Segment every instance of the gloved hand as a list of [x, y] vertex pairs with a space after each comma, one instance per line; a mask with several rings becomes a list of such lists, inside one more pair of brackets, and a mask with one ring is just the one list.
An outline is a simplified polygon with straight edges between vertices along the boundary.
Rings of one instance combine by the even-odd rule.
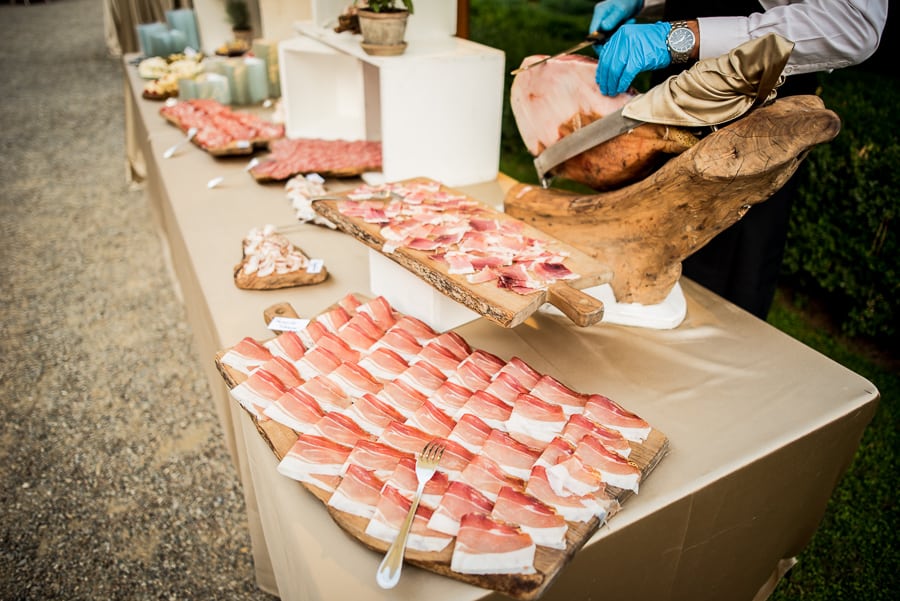
[[650, 24], [627, 24], [622, 26], [600, 50], [598, 65], [595, 78], [602, 93], [610, 97], [625, 92], [639, 72], [660, 69], [669, 66], [671, 59], [665, 42], [670, 29], [670, 22], [658, 22]]
[[600, 31], [610, 31], [623, 22], [637, 15], [643, 7], [643, 0], [603, 0], [595, 5], [589, 33]]

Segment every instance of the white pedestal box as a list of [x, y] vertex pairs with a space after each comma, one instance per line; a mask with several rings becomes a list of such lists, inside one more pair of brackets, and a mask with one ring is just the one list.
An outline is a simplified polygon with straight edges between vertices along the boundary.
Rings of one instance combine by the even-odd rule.
[[448, 35], [415, 39], [408, 37], [407, 51], [401, 56], [377, 57], [366, 54], [360, 46], [360, 38], [346, 32], [339, 34], [311, 23], [297, 25], [299, 36], [280, 43], [279, 55], [286, 134], [289, 138], [315, 137], [329, 139], [380, 140], [382, 144], [384, 177], [390, 182], [424, 175], [451, 186], [472, 184], [495, 179], [498, 175], [503, 92], [504, 53], [499, 50]]
[[408, 270], [377, 251], [369, 249], [370, 290], [374, 296], [384, 296], [396, 310], [420, 319], [439, 332], [447, 331], [479, 318], [479, 314], [441, 293], [429, 284]]
[[[451, 36], [455, 34], [457, 29], [457, 0], [420, 0], [414, 3], [414, 11], [408, 21], [406, 32], [406, 41], [410, 40], [443, 36]], [[351, 3], [347, 0], [311, 0], [312, 17], [311, 22], [316, 28], [333, 29], [337, 24], [339, 15]], [[398, 2], [398, 7], [402, 7], [402, 3]]]

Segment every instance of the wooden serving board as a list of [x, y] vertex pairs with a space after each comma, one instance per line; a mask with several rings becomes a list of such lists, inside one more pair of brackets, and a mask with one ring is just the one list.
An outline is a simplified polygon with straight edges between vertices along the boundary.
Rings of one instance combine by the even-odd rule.
[[[250, 290], [268, 290], [317, 284], [326, 280], [328, 276], [327, 270], [323, 265], [318, 272], [310, 273], [304, 269], [283, 274], [274, 273], [260, 278], [256, 273], [250, 274], [245, 273], [243, 269], [246, 259], [243, 260], [234, 266], [233, 275], [235, 284], [238, 288]], [[294, 245], [294, 250], [306, 256], [300, 248]]]
[[[566, 251], [569, 257], [563, 262], [569, 269], [582, 277], [577, 280], [552, 284], [549, 288], [524, 295], [499, 287], [495, 281], [472, 284], [462, 275], [450, 274], [447, 264], [430, 258], [431, 253], [402, 247], [385, 255], [422, 279], [445, 295], [504, 327], [516, 327], [545, 303], [552, 303], [579, 326], [593, 325], [603, 318], [603, 306], [601, 301], [584, 293], [582, 289], [610, 282], [613, 274], [610, 269], [585, 253], [527, 224], [523, 224], [527, 236], [546, 241], [549, 247]], [[381, 253], [385, 242], [379, 224], [368, 223], [361, 219], [342, 214], [338, 208], [340, 200], [328, 199], [313, 200], [313, 209], [347, 233]], [[519, 221], [514, 218], [484, 205], [484, 209], [489, 216], [498, 220]], [[437, 183], [427, 178], [416, 178], [403, 183]], [[457, 194], [461, 192], [442, 186], [443, 190]]]
[[[535, 555], [535, 574], [526, 575], [512, 574], [477, 575], [454, 572], [450, 568], [455, 540], [439, 553], [407, 550], [403, 559], [408, 563], [440, 575], [504, 594], [520, 601], [536, 601], [549, 588], [575, 554], [591, 537], [602, 524], [596, 517], [588, 522], [568, 522], [565, 551], [538, 546]], [[368, 536], [365, 532], [368, 520], [335, 509], [327, 505], [331, 493], [310, 484], [297, 482], [323, 503], [336, 524], [368, 548], [382, 554], [387, 551], [390, 543]], [[643, 483], [668, 452], [669, 442], [666, 435], [653, 428], [644, 443], [631, 442], [632, 451], [628, 460], [640, 468]], [[272, 420], [261, 421], [248, 412], [257, 430], [279, 461], [283, 459], [299, 436], [298, 432]], [[245, 375], [221, 363], [224, 350], [216, 354], [215, 364], [230, 390], [246, 379]], [[273, 316], [298, 317], [289, 304], [281, 303], [266, 310], [264, 317], [268, 323]], [[609, 486], [606, 491], [622, 506], [634, 492]], [[374, 571], [371, 585], [376, 586]]]
[[[261, 138], [249, 140], [244, 140], [219, 147], [211, 147], [201, 144], [195, 137], [191, 142], [198, 147], [215, 157], [240, 156], [250, 155], [254, 153], [258, 150], [267, 148], [271, 140], [267, 138]], [[167, 114], [161, 113], [167, 122], [177, 127], [183, 132], [187, 132], [189, 128], [183, 125], [180, 120]]]

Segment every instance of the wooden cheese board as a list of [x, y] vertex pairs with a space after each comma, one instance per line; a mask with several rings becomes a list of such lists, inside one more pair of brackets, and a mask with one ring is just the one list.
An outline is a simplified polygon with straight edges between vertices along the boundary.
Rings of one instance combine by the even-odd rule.
[[[606, 283], [612, 280], [612, 271], [605, 265], [576, 248], [510, 216], [483, 205], [485, 214], [499, 221], [515, 221], [522, 224], [526, 235], [546, 242], [548, 246], [568, 253], [564, 265], [580, 276], [577, 280], [556, 282], [544, 289], [523, 295], [499, 286], [494, 282], [470, 283], [465, 275], [451, 274], [447, 264], [432, 258], [430, 252], [400, 247], [384, 255], [424, 280], [445, 295], [504, 327], [516, 327], [547, 302], [559, 309], [577, 325], [588, 326], [599, 322], [603, 315], [603, 306], [601, 301], [583, 292], [582, 289]], [[360, 218], [343, 214], [339, 207], [343, 199], [339, 195], [323, 199], [313, 199], [313, 209], [345, 232], [381, 253], [386, 243], [379, 224], [367, 222]], [[406, 184], [439, 184], [427, 178], [416, 178], [399, 183]], [[441, 190], [455, 194], [463, 193], [441, 185]]]
[[[549, 588], [575, 554], [591, 537], [602, 524], [596, 517], [587, 522], [567, 522], [566, 548], [557, 550], [541, 546], [537, 547], [534, 564], [536, 572], [532, 574], [465, 574], [453, 571], [450, 566], [454, 547], [453, 541], [440, 552], [421, 552], [407, 549], [404, 558], [405, 562], [446, 577], [498, 592], [520, 601], [536, 601]], [[304, 482], [297, 483], [323, 503], [336, 524], [366, 547], [382, 554], [387, 551], [389, 543], [366, 534], [367, 519], [343, 512], [328, 505], [331, 492]], [[643, 483], [668, 452], [669, 442], [666, 436], [654, 428], [642, 443], [631, 442], [631, 453], [628, 460], [640, 469]], [[271, 419], [261, 420], [248, 412], [259, 434], [279, 461], [285, 457], [299, 437], [299, 433]], [[248, 377], [221, 362], [228, 349], [218, 352], [214, 361], [229, 390], [236, 387]], [[268, 308], [263, 315], [268, 324], [273, 317], [298, 317], [290, 304], [282, 303]], [[634, 493], [630, 490], [607, 486], [607, 492], [621, 507]], [[371, 585], [376, 586], [374, 571]]]

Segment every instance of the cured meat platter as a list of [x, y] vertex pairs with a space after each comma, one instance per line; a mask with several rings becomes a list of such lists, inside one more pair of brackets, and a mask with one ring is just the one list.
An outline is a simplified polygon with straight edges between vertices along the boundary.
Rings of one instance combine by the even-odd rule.
[[284, 125], [272, 123], [246, 112], [234, 111], [229, 107], [211, 99], [197, 99], [171, 102], [171, 98], [160, 110], [161, 116], [184, 132], [196, 127], [197, 132], [190, 141], [215, 157], [250, 155], [260, 149], [267, 148], [272, 141], [284, 136]]
[[[383, 554], [395, 536], [415, 487], [414, 462], [424, 440], [437, 440], [446, 448], [435, 477], [429, 482], [417, 513], [404, 561], [426, 570], [526, 601], [538, 599], [595, 531], [618, 512], [660, 462], [668, 450], [668, 438], [637, 416], [603, 395], [576, 392], [548, 375], [539, 373], [517, 357], [504, 359], [472, 347], [455, 332], [439, 334], [424, 323], [396, 312], [385, 299], [348, 295], [300, 330], [278, 332], [269, 340], [244, 339], [216, 355], [216, 364], [235, 401], [247, 412], [279, 462], [278, 472], [295, 480], [325, 505], [336, 524], [366, 547]], [[264, 318], [297, 316], [288, 304], [268, 308]], [[344, 357], [328, 366], [321, 360], [329, 347]], [[504, 548], [515, 545], [515, 552], [497, 552], [492, 545], [500, 532]], [[361, 323], [374, 323], [379, 334], [362, 336]], [[492, 407], [506, 407], [506, 419], [498, 418]], [[387, 350], [395, 356], [391, 362], [376, 358]], [[432, 377], [422, 375], [433, 366]]]
[[[612, 271], [585, 253], [523, 222], [495, 210], [464, 194], [428, 178], [415, 178], [375, 188], [365, 186], [334, 196], [313, 200], [313, 209], [341, 229], [404, 267], [445, 295], [504, 327], [516, 327], [545, 303], [553, 304], [579, 326], [593, 325], [602, 319], [603, 303], [580, 289], [610, 282]], [[427, 236], [421, 232], [424, 227], [433, 233]]]
[[328, 273], [321, 261], [314, 262], [300, 248], [293, 244], [283, 235], [277, 232], [274, 226], [268, 225], [262, 228], [252, 228], [242, 242], [242, 259], [233, 269], [234, 282], [238, 288], [252, 290], [267, 290], [310, 285], [321, 283], [327, 279]]
[[376, 141], [355, 141], [299, 138], [295, 139], [283, 138], [270, 143], [270, 154], [264, 157], [249, 171], [257, 182], [266, 183], [286, 180], [296, 175], [315, 173], [323, 177], [344, 178], [358, 176], [368, 171], [379, 171], [382, 166], [381, 143]]

